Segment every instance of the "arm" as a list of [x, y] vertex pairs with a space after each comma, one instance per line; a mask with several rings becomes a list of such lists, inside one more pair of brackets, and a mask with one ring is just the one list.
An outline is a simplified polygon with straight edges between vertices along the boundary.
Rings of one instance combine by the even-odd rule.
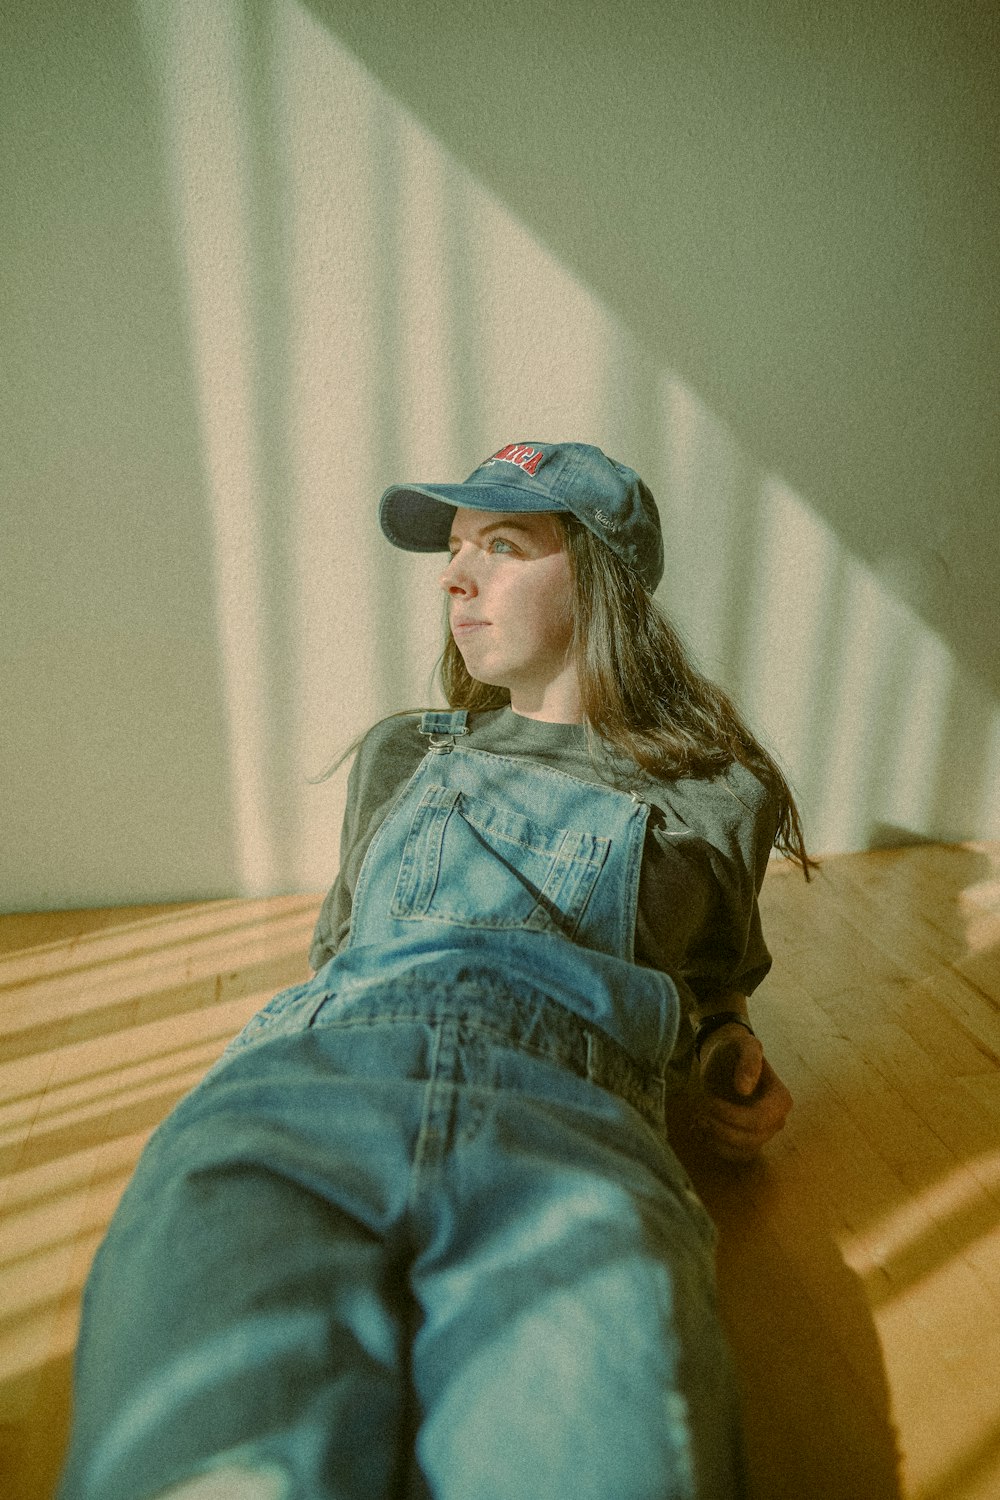
[[[691, 1096], [695, 1126], [719, 1156], [734, 1162], [749, 1162], [757, 1156], [767, 1142], [782, 1129], [793, 1103], [790, 1093], [766, 1059], [760, 1040], [751, 1031], [746, 995], [730, 989], [696, 1005], [691, 1014], [697, 1049], [691, 1072]], [[705, 1029], [699, 1042], [699, 1026], [707, 1017], [730, 1011], [741, 1017], [744, 1024], [734, 1021]]]
[[[782, 1126], [792, 1104], [789, 1093], [765, 1059], [760, 1042], [750, 1033], [747, 999], [768, 974], [772, 961], [762, 931], [758, 901], [776, 831], [778, 808], [764, 784], [747, 769], [735, 764], [723, 777], [672, 781], [659, 787], [661, 818], [651, 821], [643, 867], [636, 949], [644, 960], [679, 979], [683, 1020], [673, 1065], [675, 1076], [683, 1070], [688, 1085], [675, 1096], [678, 1109], [719, 1154], [736, 1161], [750, 1160]], [[730, 1024], [702, 1037], [697, 1060], [693, 1055], [699, 1021], [725, 1010], [735, 1012], [747, 1025]]]
[[340, 846], [339, 873], [322, 906], [310, 949], [310, 963], [316, 971], [342, 948], [349, 936], [355, 886], [370, 842], [399, 793], [423, 758], [425, 748], [418, 729], [419, 714], [393, 715], [375, 725], [361, 741], [348, 779]]

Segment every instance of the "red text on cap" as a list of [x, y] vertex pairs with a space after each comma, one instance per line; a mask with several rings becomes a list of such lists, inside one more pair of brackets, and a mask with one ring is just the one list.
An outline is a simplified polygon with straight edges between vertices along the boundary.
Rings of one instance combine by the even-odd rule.
[[494, 459], [513, 463], [530, 475], [534, 476], [543, 455], [542, 451], [523, 444], [508, 444], [494, 455]]

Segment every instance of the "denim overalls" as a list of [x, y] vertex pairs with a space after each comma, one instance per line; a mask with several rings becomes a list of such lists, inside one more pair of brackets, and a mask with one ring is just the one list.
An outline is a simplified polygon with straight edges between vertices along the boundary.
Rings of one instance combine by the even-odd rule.
[[663, 1068], [677, 1034], [678, 996], [668, 977], [633, 963], [636, 900], [648, 808], [628, 795], [535, 763], [464, 747], [465, 713], [424, 715], [429, 750], [373, 838], [356, 885], [350, 941], [311, 981], [275, 996], [149, 1141], [88, 1280], [78, 1357], [75, 1429], [60, 1500], [141, 1500], [205, 1468], [239, 1465], [261, 1478], [260, 1494], [284, 1500], [659, 1500], [742, 1495], [739, 1428], [731, 1373], [714, 1306], [711, 1226], [663, 1136]]

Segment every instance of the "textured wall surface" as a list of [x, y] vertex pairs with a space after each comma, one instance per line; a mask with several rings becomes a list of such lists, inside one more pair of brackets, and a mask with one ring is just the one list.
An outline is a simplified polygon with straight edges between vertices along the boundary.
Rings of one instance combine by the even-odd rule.
[[459, 478], [505, 440], [570, 437], [594, 442], [640, 469], [660, 500], [669, 554], [661, 596], [705, 668], [737, 695], [788, 766], [817, 850], [926, 838], [1000, 837], [1000, 641], [996, 627], [998, 556], [996, 34], [991, 8], [891, 3], [852, 17], [793, 4], [473, 4], [358, 0], [33, 2], [4, 8], [1, 424], [0, 904], [13, 910], [321, 888], [334, 874], [344, 778], [309, 782], [377, 714], [428, 700], [441, 623], [435, 560], [393, 553], [376, 532], [374, 502], [389, 481]]

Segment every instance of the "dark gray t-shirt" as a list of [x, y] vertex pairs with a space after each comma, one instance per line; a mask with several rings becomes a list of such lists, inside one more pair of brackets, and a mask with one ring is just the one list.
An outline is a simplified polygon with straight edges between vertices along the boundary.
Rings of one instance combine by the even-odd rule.
[[[638, 771], [629, 784], [651, 808], [641, 869], [635, 947], [636, 961], [665, 971], [677, 984], [685, 1008], [735, 989], [749, 995], [767, 974], [772, 962], [761, 932], [757, 900], [777, 826], [777, 809], [772, 796], [750, 771], [737, 763], [712, 780], [657, 781]], [[350, 774], [341, 846], [340, 872], [323, 905], [309, 955], [316, 970], [343, 946], [349, 935], [353, 892], [367, 848], [394, 801], [426, 753], [427, 741], [419, 732], [419, 715], [408, 714], [379, 721], [364, 738]], [[480, 750], [525, 757], [590, 782], [622, 785], [609, 768], [601, 769], [590, 756], [585, 727], [530, 720], [507, 708], [469, 715], [467, 744]]]

